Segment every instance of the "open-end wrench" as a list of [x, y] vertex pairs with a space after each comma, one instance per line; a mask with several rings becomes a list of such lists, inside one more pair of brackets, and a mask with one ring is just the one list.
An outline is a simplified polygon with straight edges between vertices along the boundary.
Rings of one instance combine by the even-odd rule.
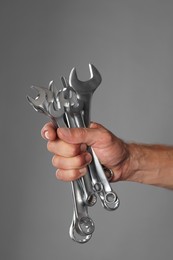
[[[70, 75], [69, 82], [71, 87], [75, 90], [76, 94], [74, 96], [72, 95], [70, 103], [69, 111], [73, 114], [75, 119], [78, 123], [77, 122], [78, 127], [86, 127], [86, 121], [89, 127], [90, 112], [88, 110], [88, 114], [86, 108], [90, 105], [92, 96], [95, 90], [98, 86], [101, 81], [100, 75], [96, 68], [92, 65], [90, 65], [90, 72], [92, 71], [90, 80], [83, 82], [81, 82], [77, 77], [76, 71], [77, 70], [73, 69]], [[104, 207], [108, 210], [115, 210], [119, 205], [119, 200], [116, 194], [112, 189], [101, 164], [98, 159], [93, 149], [89, 148], [90, 153], [92, 154], [93, 160], [89, 166], [91, 179], [93, 184], [94, 189], [98, 194], [101, 200]], [[82, 110], [84, 110], [84, 116], [85, 116], [87, 112], [87, 118], [83, 118]], [[75, 104], [75, 99], [76, 99], [76, 103]]]
[[54, 98], [53, 95], [53, 93], [47, 89], [43, 87], [33, 86], [31, 86], [31, 88], [37, 91], [37, 95], [35, 99], [29, 96], [27, 96], [27, 99], [29, 103], [34, 109], [36, 112], [40, 112], [45, 114], [48, 115], [47, 113], [48, 109], [48, 105], [51, 101], [52, 103]]
[[[35, 99], [29, 96], [27, 96], [27, 99], [29, 103], [34, 109], [36, 112], [40, 112], [44, 114], [50, 118], [56, 128], [58, 127], [57, 123], [58, 121], [64, 125], [64, 114], [62, 110], [61, 109], [54, 111], [57, 113], [53, 114], [54, 110], [54, 106], [58, 106], [57, 105], [55, 94], [57, 95], [58, 91], [59, 92], [55, 86], [53, 86], [53, 82], [50, 82], [49, 87], [49, 89], [42, 87], [35, 86], [31, 86], [31, 88], [36, 90], [37, 91], [37, 95], [35, 98]], [[52, 112], [51, 110], [52, 107]]]
[[90, 64], [89, 63], [90, 76], [91, 76], [89, 80], [87, 81], [80, 81], [77, 76], [76, 69], [77, 68], [73, 68], [70, 73], [69, 79], [69, 83], [71, 87], [75, 90], [79, 98], [80, 99], [84, 101], [84, 112], [85, 110], [84, 117], [86, 127], [88, 127], [90, 123], [90, 116], [91, 102], [92, 96], [94, 92], [98, 87], [100, 84], [102, 80], [101, 76], [99, 72], [94, 65]]

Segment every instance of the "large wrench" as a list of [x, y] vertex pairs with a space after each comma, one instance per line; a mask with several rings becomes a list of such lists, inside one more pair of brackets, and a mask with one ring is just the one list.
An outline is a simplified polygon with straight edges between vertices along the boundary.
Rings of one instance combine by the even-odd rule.
[[80, 81], [77, 76], [76, 69], [77, 68], [73, 68], [70, 73], [69, 79], [69, 83], [71, 87], [75, 90], [79, 98], [80, 99], [84, 101], [84, 107], [85, 113], [84, 118], [86, 126], [87, 127], [89, 126], [90, 122], [90, 116], [91, 102], [92, 96], [94, 92], [98, 87], [100, 84], [102, 80], [100, 73], [98, 71], [94, 65], [90, 64], [89, 63], [90, 76], [91, 76], [89, 80], [87, 81]]
[[[98, 71], [93, 65], [89, 65], [91, 76], [90, 80], [83, 82], [78, 79], [77, 74], [75, 68], [71, 71], [69, 79], [70, 86], [75, 90], [78, 99], [75, 105], [74, 103], [74, 98], [72, 98], [72, 102], [74, 105], [71, 105], [69, 110], [74, 116], [77, 123], [78, 127], [85, 127], [89, 126], [90, 120], [90, 114], [89, 107], [91, 103], [92, 96], [94, 92], [99, 85], [101, 81], [101, 77]], [[90, 169], [90, 173], [94, 189], [98, 194], [101, 200], [104, 207], [108, 210], [115, 210], [119, 205], [119, 200], [116, 194], [112, 189], [107, 179], [104, 171], [102, 166], [99, 161], [93, 149], [89, 148], [90, 153], [92, 154], [93, 160], [89, 166]], [[84, 111], [84, 119], [81, 112], [83, 108]]]

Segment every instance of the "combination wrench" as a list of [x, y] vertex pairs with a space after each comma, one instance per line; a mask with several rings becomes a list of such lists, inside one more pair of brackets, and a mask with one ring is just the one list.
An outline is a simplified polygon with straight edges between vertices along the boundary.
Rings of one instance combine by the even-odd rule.
[[[97, 69], [93, 65], [89, 64], [90, 73], [91, 77], [88, 81], [80, 81], [77, 76], [76, 70], [74, 67], [72, 70], [69, 77], [69, 81], [70, 87], [75, 91], [72, 91], [71, 100], [69, 99], [70, 106], [69, 107], [69, 112], [74, 115], [75, 122], [78, 127], [88, 127], [90, 123], [90, 112], [91, 102], [92, 96], [94, 92], [101, 83], [101, 76]], [[114, 210], [118, 208], [119, 204], [119, 200], [117, 194], [113, 191], [109, 182], [105, 174], [105, 172], [94, 151], [90, 146], [88, 149], [91, 154], [93, 159], [89, 166], [91, 179], [92, 181], [93, 187], [95, 191], [99, 196], [104, 207], [108, 210]]]

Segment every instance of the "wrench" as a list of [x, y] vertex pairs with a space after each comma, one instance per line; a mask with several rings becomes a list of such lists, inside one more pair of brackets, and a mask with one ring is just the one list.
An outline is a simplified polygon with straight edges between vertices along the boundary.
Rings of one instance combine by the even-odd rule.
[[[90, 106], [93, 93], [99, 85], [101, 81], [101, 77], [98, 71], [93, 65], [89, 65], [90, 69], [91, 76], [90, 80], [83, 82], [78, 80], [76, 71], [74, 68], [70, 74], [69, 81], [70, 85], [74, 90], [77, 94], [77, 99], [76, 97], [72, 95], [71, 100], [71, 104], [69, 110], [74, 116], [74, 117], [77, 122], [78, 127], [84, 127], [89, 126], [90, 112], [85, 110]], [[97, 192], [101, 200], [103, 206], [108, 210], [115, 210], [119, 205], [119, 200], [116, 194], [112, 189], [105, 175], [105, 173], [93, 149], [92, 148], [88, 148], [93, 158], [93, 160], [89, 166], [90, 174], [95, 192]], [[83, 117], [82, 110], [84, 110], [84, 118]], [[75, 97], [77, 102], [75, 104]]]
[[[90, 176], [89, 174], [85, 174], [84, 176], [80, 178], [80, 180], [82, 184], [84, 196], [84, 200], [86, 205], [88, 206], [92, 206], [96, 203], [97, 199], [97, 198], [92, 188]], [[69, 89], [65, 88], [67, 89], [65, 89], [59, 93], [59, 98], [58, 96], [61, 105], [63, 106], [66, 112], [67, 120], [69, 128], [70, 127], [76, 127], [76, 126], [73, 119], [69, 114], [67, 111], [68, 109], [69, 104], [68, 99], [64, 98], [68, 96], [69, 96]], [[62, 125], [61, 127], [63, 127]]]
[[[74, 203], [74, 211], [73, 218], [69, 231], [70, 237], [74, 240], [79, 243], [86, 243], [91, 237], [95, 229], [95, 226], [93, 220], [88, 216], [88, 212], [87, 208], [86, 201], [90, 206], [95, 204], [95, 198], [91, 198], [91, 197], [90, 193], [88, 196], [88, 191], [85, 185], [85, 178], [83, 177], [78, 180], [74, 181], [71, 182], [72, 187], [72, 191]], [[64, 93], [65, 92], [61, 91], [58, 93], [58, 97], [59, 103], [62, 105], [58, 108], [55, 108], [55, 107], [52, 102], [49, 107], [49, 111], [51, 114], [55, 119], [57, 123], [58, 127], [65, 127], [66, 129], [67, 125], [62, 120], [64, 112], [64, 105], [66, 105], [66, 100], [64, 100]], [[84, 196], [85, 198], [87, 197], [88, 198], [84, 200]], [[58, 113], [58, 118], [57, 115], [57, 111]], [[60, 117], [60, 121], [58, 120]]]
[[85, 243], [89, 241], [90, 240], [95, 229], [95, 226], [93, 220], [88, 216], [88, 212], [87, 207], [84, 202], [83, 199], [81, 192], [80, 182], [78, 180], [72, 182], [72, 190], [74, 201], [74, 208], [73, 219], [70, 226], [69, 230], [69, 234], [71, 238], [75, 241], [79, 243]]
[[[58, 127], [55, 118], [51, 113], [51, 111], [49, 111], [50, 104], [56, 105], [55, 104], [55, 98], [54, 93], [50, 90], [46, 88], [42, 87], [35, 86], [31, 86], [31, 88], [36, 90], [37, 91], [37, 95], [35, 99], [29, 96], [27, 96], [27, 99], [29, 103], [34, 109], [37, 113], [38, 112], [42, 113], [48, 116], [51, 120], [56, 128]], [[61, 120], [61, 111], [57, 111], [57, 112], [56, 116], [58, 117], [59, 115], [59, 120]]]
[[48, 115], [47, 113], [48, 109], [48, 104], [49, 102], [53, 102], [53, 93], [51, 92], [47, 89], [43, 87], [33, 86], [31, 86], [31, 88], [37, 91], [37, 95], [35, 99], [29, 96], [27, 96], [27, 99], [29, 103], [34, 109], [36, 112], [40, 112], [45, 114]]
[[[77, 242], [81, 243], [85, 243], [86, 242], [90, 239], [95, 227], [94, 223], [90, 217], [88, 215], [87, 207], [84, 202], [83, 199], [83, 195], [82, 190], [83, 186], [81, 186], [80, 181], [81, 180], [79, 180], [71, 182], [73, 194], [74, 204], [74, 214], [72, 223], [71, 228], [71, 238]], [[63, 118], [65, 114], [64, 111], [64, 107], [60, 106], [59, 106], [54, 102], [54, 92], [53, 94], [50, 90], [44, 89], [46, 88], [35, 87], [35, 88], [38, 92], [38, 96], [34, 99], [28, 96], [27, 97], [27, 98], [29, 102], [36, 111], [39, 112], [43, 113], [49, 116], [53, 121], [57, 127], [67, 127], [67, 126]], [[81, 237], [82, 235], [82, 239], [78, 240], [77, 239], [77, 235], [79, 232]], [[57, 91], [58, 95], [62, 95], [62, 93]], [[51, 87], [52, 89], [52, 84]]]
[[84, 101], [84, 112], [85, 110], [84, 118], [86, 127], [88, 127], [90, 123], [90, 114], [91, 102], [92, 96], [94, 92], [100, 84], [102, 80], [100, 73], [98, 71], [94, 65], [90, 64], [89, 63], [90, 76], [91, 76], [89, 80], [87, 81], [80, 81], [77, 76], [76, 69], [77, 68], [73, 68], [70, 73], [69, 79], [69, 83], [70, 85], [75, 91], [80, 99]]

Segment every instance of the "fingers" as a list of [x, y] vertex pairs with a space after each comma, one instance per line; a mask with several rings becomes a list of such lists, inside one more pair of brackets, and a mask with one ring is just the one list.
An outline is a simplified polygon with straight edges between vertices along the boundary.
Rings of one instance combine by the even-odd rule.
[[97, 151], [100, 161], [106, 165], [107, 160], [111, 161], [109, 154], [114, 154], [111, 152], [104, 152], [110, 150], [109, 146], [112, 142], [112, 135], [108, 131], [108, 130], [101, 125], [95, 123], [91, 123], [90, 128], [61, 128], [55, 129], [52, 123], [48, 123], [42, 128], [41, 133], [42, 137], [48, 140], [47, 147], [48, 151], [54, 154], [52, 160], [53, 166], [57, 169], [56, 174], [57, 178], [66, 181], [76, 180], [82, 176], [87, 172], [87, 165], [92, 161], [92, 157], [87, 151], [87, 146], [91, 146]]
[[47, 146], [48, 151], [54, 154], [58, 154], [59, 156], [68, 157], [73, 157], [81, 153], [86, 151], [87, 147], [85, 144], [73, 145], [75, 144], [69, 144], [60, 139], [57, 138], [55, 141], [48, 141]]
[[84, 168], [78, 169], [62, 170], [64, 169], [57, 169], [56, 174], [57, 179], [68, 182], [71, 181], [77, 180], [78, 179], [83, 176], [87, 173], [87, 169], [85, 166]]
[[75, 145], [66, 143], [59, 139], [54, 140], [56, 141], [49, 141], [47, 145], [48, 150], [55, 155], [53, 156], [52, 161], [52, 165], [57, 169], [56, 173], [56, 177], [61, 180], [66, 181], [70, 181], [75, 180], [79, 178], [85, 174], [87, 170], [86, 167], [91, 161], [92, 159], [91, 155], [87, 152], [86, 151], [86, 145], [83, 144], [79, 145]]
[[52, 159], [52, 163], [55, 168], [66, 170], [73, 170], [83, 168], [88, 164], [91, 162], [92, 158], [90, 154], [86, 152], [81, 154], [80, 154], [74, 157], [72, 157], [68, 158], [57, 155], [54, 155]]
[[48, 122], [50, 123], [45, 124], [43, 128], [41, 130], [41, 136], [46, 140], [52, 140], [52, 141], [56, 139], [57, 137], [56, 129], [55, 128], [53, 124], [54, 123]]
[[57, 130], [55, 129], [53, 124], [52, 123], [48, 123], [41, 129], [41, 134], [44, 139], [48, 140], [47, 145], [47, 147], [48, 151], [54, 154], [52, 160], [52, 165], [57, 169], [56, 172], [56, 177], [61, 180], [66, 181], [72, 181], [77, 179], [86, 174], [87, 170], [86, 166], [90, 163], [92, 159], [91, 155], [87, 152], [86, 153], [87, 145], [82, 143], [76, 144], [71, 144], [66, 142], [59, 138], [59, 137], [56, 133]]

